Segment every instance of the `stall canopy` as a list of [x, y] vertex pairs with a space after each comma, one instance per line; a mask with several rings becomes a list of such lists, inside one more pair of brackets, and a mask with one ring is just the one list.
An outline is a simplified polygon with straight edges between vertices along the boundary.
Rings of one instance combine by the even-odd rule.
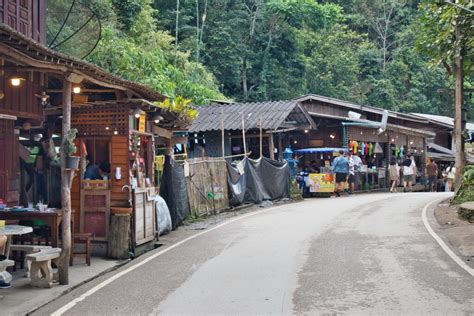
[[325, 147], [321, 148], [308, 148], [295, 150], [294, 153], [301, 154], [308, 154], [319, 153], [336, 152], [341, 150], [346, 151], [348, 151], [348, 148], [342, 148], [344, 147], [339, 148], [335, 147]]

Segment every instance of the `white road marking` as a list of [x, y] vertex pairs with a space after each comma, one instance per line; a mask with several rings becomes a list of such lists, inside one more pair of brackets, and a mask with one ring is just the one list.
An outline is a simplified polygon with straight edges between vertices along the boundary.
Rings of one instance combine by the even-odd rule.
[[198, 233], [183, 240], [157, 253], [114, 275], [110, 278], [97, 285], [81, 295], [51, 314], [53, 316], [59, 316], [66, 312], [72, 308], [77, 304], [106, 286], [116, 280], [132, 271], [154, 259], [179, 246], [187, 242], [200, 236], [222, 227], [239, 220], [271, 211], [274, 211], [279, 208], [288, 207], [295, 204], [287, 204], [249, 213], [227, 221], [223, 223], [202, 232]]
[[470, 267], [449, 248], [446, 244], [433, 230], [429, 224], [426, 214], [428, 209], [432, 204], [441, 202], [444, 199], [437, 199], [439, 200], [432, 201], [425, 206], [422, 211], [422, 219], [424, 224], [426, 228], [430, 234], [438, 243], [445, 252], [462, 268], [468, 273], [472, 276], [474, 276], [474, 269]]

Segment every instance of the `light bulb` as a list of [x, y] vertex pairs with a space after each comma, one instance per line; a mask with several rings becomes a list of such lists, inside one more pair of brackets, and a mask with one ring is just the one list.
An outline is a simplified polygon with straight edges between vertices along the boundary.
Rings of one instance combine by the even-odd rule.
[[114, 135], [118, 135], [118, 131], [116, 130], [114, 130]]
[[73, 88], [73, 93], [78, 94], [81, 92], [81, 87], [77, 86], [76, 86], [74, 87]]
[[17, 78], [12, 78], [11, 81], [12, 86], [19, 86], [21, 81], [21, 79]]

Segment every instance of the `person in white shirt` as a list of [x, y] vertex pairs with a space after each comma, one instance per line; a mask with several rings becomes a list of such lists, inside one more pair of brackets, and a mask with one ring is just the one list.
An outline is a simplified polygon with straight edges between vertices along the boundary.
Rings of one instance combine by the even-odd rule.
[[348, 175], [349, 190], [350, 194], [354, 193], [355, 189], [355, 185], [359, 185], [359, 174], [362, 163], [362, 161], [360, 157], [351, 150], [349, 153], [349, 177]]
[[408, 154], [404, 161], [403, 162], [403, 173], [404, 187], [404, 191], [411, 191], [413, 178], [414, 174], [414, 168], [416, 168], [416, 164], [415, 164], [414, 160], [411, 159], [411, 154]]

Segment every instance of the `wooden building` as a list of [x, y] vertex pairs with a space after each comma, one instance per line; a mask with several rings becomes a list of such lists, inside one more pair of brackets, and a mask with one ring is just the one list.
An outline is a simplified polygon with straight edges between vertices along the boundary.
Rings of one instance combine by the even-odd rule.
[[[140, 245], [155, 238], [155, 217], [153, 198], [157, 191], [154, 165], [156, 142], [169, 153], [173, 143], [173, 130], [181, 129], [184, 123], [173, 113], [156, 106], [154, 102], [164, 100], [165, 96], [143, 85], [119, 78], [92, 64], [53, 51], [44, 46], [45, 21], [35, 21], [39, 10], [44, 10], [44, 1], [3, 1], [0, 11], [0, 18], [9, 24], [0, 23], [0, 147], [0, 197], [10, 206], [47, 199], [50, 206], [62, 207], [60, 198], [61, 164], [55, 155], [46, 157], [59, 148], [63, 132], [64, 106], [72, 104], [70, 123], [77, 131], [76, 144], [79, 150], [77, 154], [81, 159], [80, 167], [72, 181], [70, 204], [73, 211], [74, 232], [91, 232], [94, 240], [106, 244], [111, 236], [109, 232], [110, 214], [131, 211], [133, 226], [133, 245]], [[110, 178], [90, 182], [83, 178], [87, 163], [96, 165], [106, 161], [110, 166]], [[38, 174], [27, 176], [27, 170], [34, 170], [38, 163], [38, 156], [44, 157], [44, 182], [31, 184], [29, 192], [25, 192], [25, 178], [38, 178]], [[35, 187], [47, 189], [47, 197], [35, 192]], [[9, 3], [15, 3], [18, 16], [12, 16], [13, 8]], [[22, 21], [24, 17], [28, 17], [28, 23]]]

